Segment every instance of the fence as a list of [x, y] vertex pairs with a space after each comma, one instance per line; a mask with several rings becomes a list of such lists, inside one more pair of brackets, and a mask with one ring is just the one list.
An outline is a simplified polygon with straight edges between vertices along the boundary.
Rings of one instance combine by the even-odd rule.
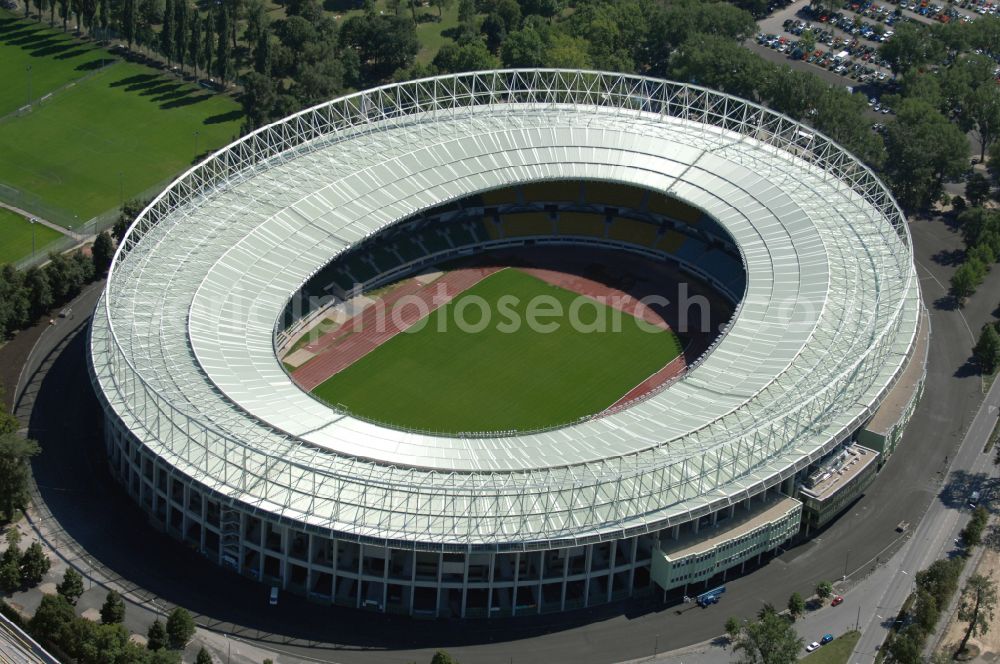
[[[73, 235], [67, 234], [48, 244], [38, 247], [34, 254], [25, 257], [15, 263], [15, 267], [21, 270], [47, 262], [49, 253], [61, 253], [67, 251], [113, 226], [120, 214], [120, 207], [111, 208], [81, 223], [79, 217], [62, 208], [55, 206], [38, 196], [9, 185], [0, 183], [0, 201], [67, 229]], [[152, 198], [166, 187], [173, 178], [173, 176], [159, 181], [140, 192], [129, 197], [131, 199], [147, 200]]]

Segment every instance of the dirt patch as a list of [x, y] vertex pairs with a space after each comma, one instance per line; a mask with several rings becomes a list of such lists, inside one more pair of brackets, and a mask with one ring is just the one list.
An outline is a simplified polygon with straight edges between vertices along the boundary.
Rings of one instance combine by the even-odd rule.
[[[1000, 660], [1000, 613], [998, 613], [986, 634], [972, 636], [969, 641], [969, 646], [978, 648], [978, 656], [968, 661], [985, 662], [994, 662]], [[960, 644], [967, 626], [964, 622], [957, 620], [957, 611], [950, 619], [939, 649], [951, 654], [955, 652]], [[987, 546], [983, 552], [975, 572], [991, 578], [995, 583], [1000, 582], [1000, 552]]]

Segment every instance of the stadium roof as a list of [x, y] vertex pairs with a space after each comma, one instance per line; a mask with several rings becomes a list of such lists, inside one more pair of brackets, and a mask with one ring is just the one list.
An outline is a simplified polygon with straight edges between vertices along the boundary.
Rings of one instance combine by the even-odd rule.
[[[696, 87], [637, 77], [593, 72], [530, 70], [444, 76], [370, 90], [317, 106], [245, 137], [183, 175], [142, 214], [120, 247], [92, 333], [93, 368], [105, 399], [142, 442], [171, 464], [226, 497], [341, 536], [440, 545], [541, 546], [606, 538], [664, 527], [753, 494], [823, 455], [872, 413], [910, 355], [920, 306], [905, 220], [884, 186], [864, 167], [824, 136], [751, 103]], [[702, 209], [721, 223], [739, 244], [748, 273], [746, 294], [727, 334], [697, 368], [665, 391], [616, 414], [529, 435], [461, 438], [389, 429], [332, 410], [296, 387], [279, 364], [272, 344], [276, 321], [291, 294], [335, 255], [421, 210], [480, 191], [545, 179], [607, 180], [662, 191]]]

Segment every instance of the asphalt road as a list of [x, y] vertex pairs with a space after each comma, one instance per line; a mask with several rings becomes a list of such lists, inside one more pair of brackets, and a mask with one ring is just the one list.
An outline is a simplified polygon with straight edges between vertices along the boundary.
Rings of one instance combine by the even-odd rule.
[[[180, 603], [195, 612], [200, 623], [220, 632], [233, 633], [292, 660], [305, 658], [344, 662], [404, 662], [428, 660], [434, 649], [446, 647], [462, 662], [542, 662], [574, 660], [582, 664], [611, 662], [643, 657], [714, 638], [728, 615], [752, 616], [765, 601], [782, 607], [793, 590], [808, 595], [819, 580], [840, 578], [848, 570], [848, 588], [873, 572], [876, 556], [888, 557], [897, 538], [894, 527], [902, 519], [916, 524], [930, 505], [949, 510], [967, 493], [967, 478], [953, 476], [942, 486], [945, 455], [952, 455], [982, 398], [979, 378], [966, 366], [972, 342], [968, 316], [976, 328], [992, 314], [993, 298], [975, 296], [963, 314], [942, 295], [961, 239], [941, 222], [915, 222], [913, 229], [933, 330], [925, 396], [901, 445], [864, 498], [816, 538], [790, 549], [755, 573], [730, 581], [724, 603], [704, 610], [637, 601], [542, 618], [466, 622], [410, 620], [321, 606], [285, 593], [278, 608], [268, 608], [264, 586], [219, 569], [182, 545], [154, 531], [111, 478], [105, 467], [99, 410], [86, 373], [83, 317], [96, 301], [96, 288], [74, 303], [75, 321], [61, 320], [43, 333], [31, 358], [18, 411], [44, 449], [33, 465], [40, 494], [52, 517], [40, 526], [57, 547], [74, 553], [75, 565], [97, 567], [97, 579], [111, 579], [161, 606]], [[130, 627], [141, 632], [150, 615], [130, 608]], [[1000, 270], [993, 271], [982, 291], [1000, 292]]]

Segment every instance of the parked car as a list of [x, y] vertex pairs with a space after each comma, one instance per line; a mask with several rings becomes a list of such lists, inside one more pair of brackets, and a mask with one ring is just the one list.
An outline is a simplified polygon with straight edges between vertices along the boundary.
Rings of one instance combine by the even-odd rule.
[[821, 646], [822, 645], [826, 645], [828, 643], [832, 642], [834, 640], [834, 636], [832, 634], [826, 633], [828, 634], [824, 634], [820, 641]]
[[808, 652], [812, 652], [820, 647], [820, 644], [815, 641], [810, 643], [810, 644], [806, 646], [806, 651]]
[[831, 606], [836, 606], [842, 603], [843, 603], [844, 599], [843, 596], [837, 595], [835, 596], [834, 596], [831, 602]]

